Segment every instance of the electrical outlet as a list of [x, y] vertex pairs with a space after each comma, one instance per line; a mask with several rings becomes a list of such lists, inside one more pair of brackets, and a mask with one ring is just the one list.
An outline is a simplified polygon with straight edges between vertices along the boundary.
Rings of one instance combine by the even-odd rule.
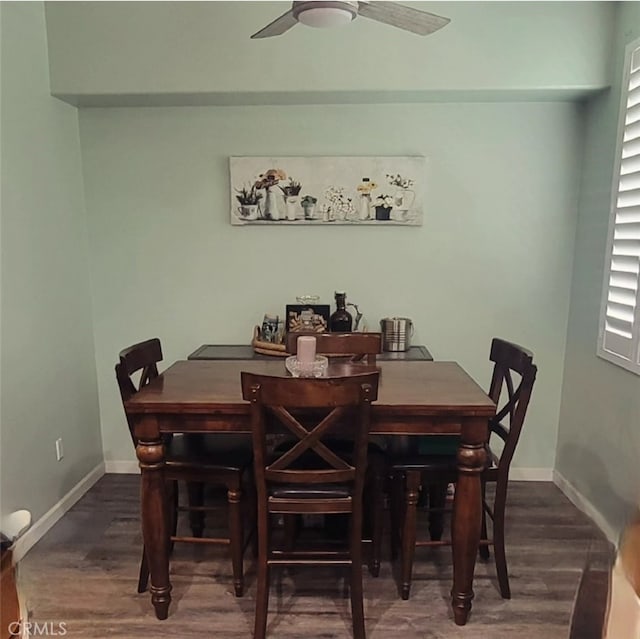
[[56, 457], [57, 461], [61, 461], [64, 457], [63, 444], [62, 438], [58, 438], [55, 443], [56, 451]]

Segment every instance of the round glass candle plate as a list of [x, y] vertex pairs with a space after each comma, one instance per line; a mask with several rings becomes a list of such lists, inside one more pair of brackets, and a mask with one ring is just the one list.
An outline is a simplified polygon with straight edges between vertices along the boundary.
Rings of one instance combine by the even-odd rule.
[[303, 363], [299, 361], [295, 355], [286, 358], [285, 363], [285, 367], [293, 377], [321, 377], [325, 376], [328, 368], [328, 358], [321, 355], [315, 355], [315, 361], [311, 363]]

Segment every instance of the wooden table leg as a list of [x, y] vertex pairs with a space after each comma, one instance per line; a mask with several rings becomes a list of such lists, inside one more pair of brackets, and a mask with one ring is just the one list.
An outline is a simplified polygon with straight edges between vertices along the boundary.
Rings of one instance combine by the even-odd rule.
[[150, 589], [152, 603], [155, 607], [156, 617], [161, 620], [166, 619], [171, 598], [171, 585], [169, 579], [169, 549], [168, 508], [164, 475], [164, 447], [154, 419], [146, 416], [142, 421], [141, 428], [145, 437], [138, 440], [136, 451], [142, 473], [141, 486], [141, 504], [143, 537], [149, 566], [151, 584]]
[[452, 525], [454, 578], [452, 592], [452, 604], [455, 622], [458, 626], [466, 624], [473, 597], [473, 578], [480, 537], [482, 508], [481, 487], [481, 474], [486, 464], [486, 452], [485, 447], [488, 425], [486, 420], [465, 420], [462, 425], [461, 442], [457, 455], [458, 469], [458, 479], [455, 493]]

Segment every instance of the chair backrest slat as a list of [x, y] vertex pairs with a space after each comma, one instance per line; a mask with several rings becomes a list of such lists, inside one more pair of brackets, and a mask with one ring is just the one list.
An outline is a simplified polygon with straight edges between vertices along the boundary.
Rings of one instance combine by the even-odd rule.
[[297, 354], [297, 338], [302, 335], [310, 335], [316, 337], [316, 353], [331, 356], [351, 356], [351, 361], [358, 361], [366, 358], [367, 363], [374, 365], [378, 354], [382, 352], [382, 333], [366, 332], [336, 333], [323, 333], [289, 332], [286, 338], [287, 353]]

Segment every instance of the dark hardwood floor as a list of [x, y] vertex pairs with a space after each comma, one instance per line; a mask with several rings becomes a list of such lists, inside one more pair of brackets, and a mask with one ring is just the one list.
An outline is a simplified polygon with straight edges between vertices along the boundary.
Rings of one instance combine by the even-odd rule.
[[[20, 579], [32, 622], [66, 622], [67, 637], [89, 638], [199, 637], [250, 638], [253, 625], [255, 586], [255, 567], [250, 551], [246, 555], [247, 587], [245, 596], [238, 600], [233, 594], [230, 563], [225, 548], [177, 544], [171, 561], [173, 600], [167, 621], [156, 621], [148, 593], [138, 595], [136, 590], [141, 544], [139, 520], [139, 477], [130, 475], [106, 475], [82, 498], [30, 552], [20, 565]], [[476, 563], [475, 598], [469, 623], [463, 628], [454, 625], [449, 604], [451, 569], [449, 548], [426, 548], [417, 550], [411, 599], [403, 602], [398, 596], [394, 568], [386, 559], [377, 580], [364, 569], [366, 630], [369, 639], [449, 638], [481, 639], [567, 639], [573, 601], [586, 560], [607, 549], [601, 534], [586, 516], [579, 512], [551, 482], [512, 482], [507, 511], [507, 554], [513, 599], [500, 599], [493, 561]], [[323, 639], [351, 636], [349, 600], [343, 575], [332, 569], [301, 568], [294, 571], [278, 571], [273, 581], [269, 612], [268, 633], [272, 638]]]

